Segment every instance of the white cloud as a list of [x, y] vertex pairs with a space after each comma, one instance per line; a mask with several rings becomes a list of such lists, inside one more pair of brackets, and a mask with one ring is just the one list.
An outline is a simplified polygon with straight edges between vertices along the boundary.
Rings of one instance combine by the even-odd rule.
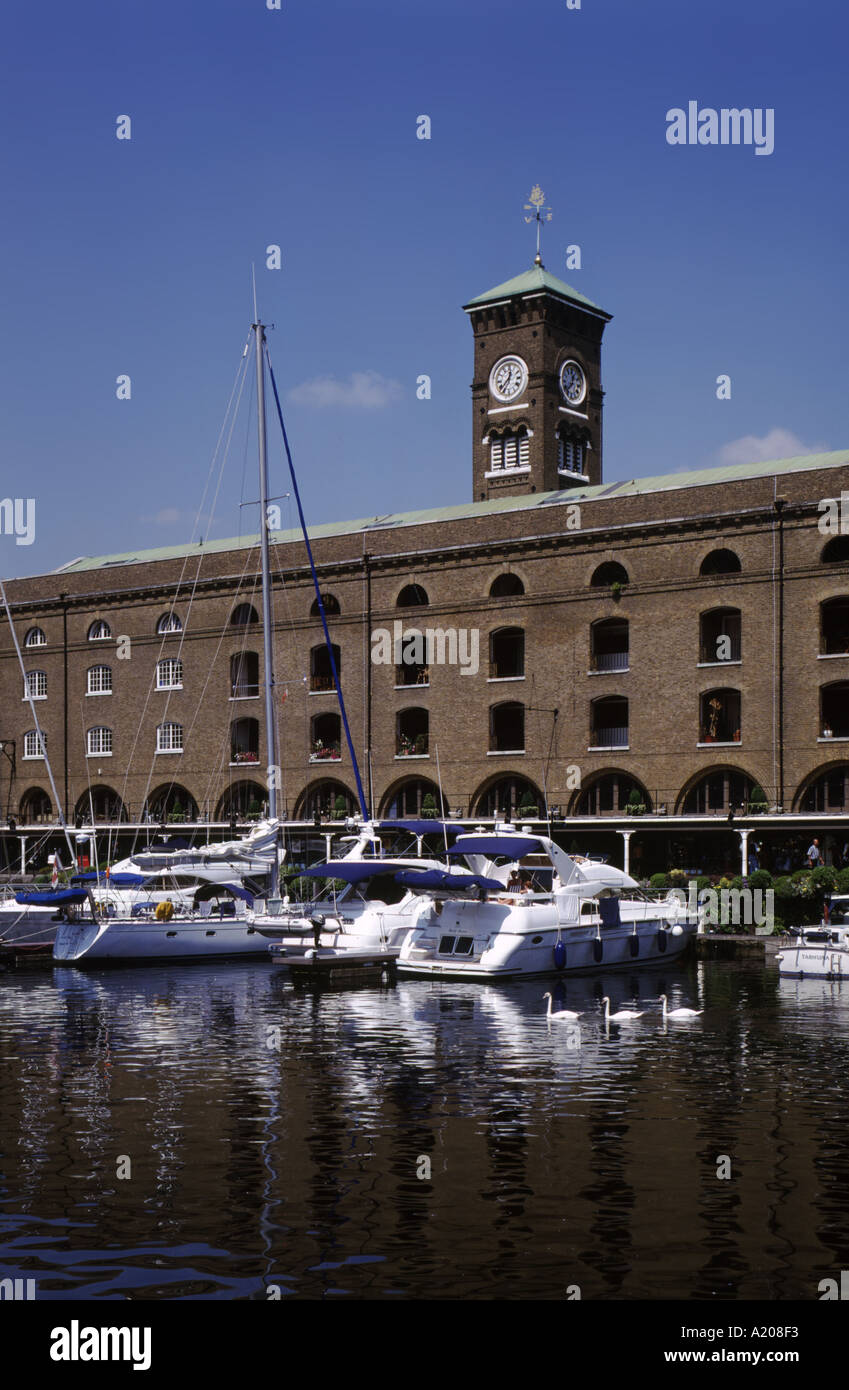
[[827, 452], [830, 447], [825, 443], [807, 444], [791, 431], [776, 426], [763, 436], [748, 435], [728, 443], [719, 450], [718, 458], [720, 465], [732, 465], [768, 461]]
[[347, 381], [330, 376], [318, 377], [293, 387], [288, 393], [288, 399], [294, 403], [319, 408], [343, 407], [361, 409], [383, 409], [399, 399], [404, 392], [401, 384], [374, 371], [352, 372]]

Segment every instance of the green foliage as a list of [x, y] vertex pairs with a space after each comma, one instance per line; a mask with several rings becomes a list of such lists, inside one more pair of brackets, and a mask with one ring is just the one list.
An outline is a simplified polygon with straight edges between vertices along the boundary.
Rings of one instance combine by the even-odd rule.
[[695, 879], [697, 892], [701, 892], [702, 890], [711, 888], [711, 878], [706, 875], [700, 875]]
[[818, 891], [835, 891], [839, 872], [832, 866], [824, 865], [812, 870], [810, 877], [813, 887]]
[[758, 869], [749, 876], [748, 882], [750, 887], [754, 889], [767, 889], [773, 887], [773, 879], [769, 871], [762, 869]]
[[653, 892], [659, 892], [668, 891], [670, 885], [670, 876], [665, 873], [657, 873], [652, 875], [649, 881], [649, 889]]
[[686, 888], [689, 882], [688, 877], [685, 871], [677, 868], [671, 870], [668, 875], [670, 886], [676, 888]]
[[766, 796], [760, 785], [756, 785], [753, 789], [749, 801], [749, 805], [748, 809], [751, 814], [762, 814], [766, 812], [768, 808], [768, 804]]
[[435, 797], [432, 793], [428, 793], [422, 798], [421, 813], [422, 818], [427, 819], [435, 819], [437, 815], [437, 809]]
[[336, 796], [334, 804], [334, 812], [336, 819], [345, 819], [347, 812], [347, 800], [341, 793]]
[[845, 868], [838, 870], [836, 878], [836, 891], [839, 893], [849, 893], [849, 865]]

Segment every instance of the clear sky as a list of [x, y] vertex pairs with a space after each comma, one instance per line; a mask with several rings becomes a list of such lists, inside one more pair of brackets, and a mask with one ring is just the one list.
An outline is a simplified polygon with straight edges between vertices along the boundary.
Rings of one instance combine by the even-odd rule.
[[[269, 335], [309, 522], [471, 500], [471, 331], [461, 304], [531, 265], [535, 246], [522, 209], [535, 182], [555, 212], [543, 240], [545, 266], [615, 315], [605, 334], [605, 477], [610, 480], [849, 445], [847, 372], [849, 7], [844, 0], [600, 0], [444, 0], [286, 0], [274, 11], [262, 0], [48, 0], [6, 11], [0, 89], [2, 172], [2, 396], [0, 497], [36, 498], [36, 542], [25, 547], [0, 534], [0, 574], [43, 573], [77, 556], [189, 541], [251, 314], [250, 265], [256, 261], [261, 316], [277, 328]], [[689, 105], [774, 110], [775, 152], [759, 156], [751, 146], [670, 146], [666, 111]], [[256, 495], [247, 420], [235, 435], [211, 535], [254, 531], [257, 513], [238, 506]], [[565, 248], [580, 244], [583, 268], [566, 272]], [[281, 245], [282, 270], [265, 269], [266, 246]], [[716, 400], [716, 377], [731, 375], [732, 399]], [[130, 374], [132, 399], [118, 401], [116, 377]], [[418, 375], [432, 377], [432, 399], [416, 399]], [[432, 139], [417, 140], [417, 116], [431, 117]], [[116, 139], [118, 116], [131, 116], [131, 140]], [[286, 490], [275, 437], [275, 491]]]

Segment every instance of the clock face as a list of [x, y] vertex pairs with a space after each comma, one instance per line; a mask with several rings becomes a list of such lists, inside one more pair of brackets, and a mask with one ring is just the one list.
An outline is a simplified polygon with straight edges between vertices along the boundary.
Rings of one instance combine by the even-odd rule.
[[560, 369], [560, 386], [563, 397], [572, 405], [578, 405], [585, 399], [587, 388], [587, 382], [582, 368], [575, 361], [566, 361]]
[[499, 360], [494, 366], [490, 375], [490, 393], [501, 401], [510, 402], [519, 397], [525, 388], [528, 378], [527, 366], [519, 356], [511, 355]]

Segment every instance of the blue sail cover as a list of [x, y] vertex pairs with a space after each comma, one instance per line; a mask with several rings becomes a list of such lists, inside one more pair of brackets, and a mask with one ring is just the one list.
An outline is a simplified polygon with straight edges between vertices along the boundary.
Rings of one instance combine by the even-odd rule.
[[242, 886], [234, 884], [216, 884], [216, 888], [224, 889], [236, 898], [243, 900], [248, 903], [249, 906], [253, 906], [254, 900], [254, 895]]
[[300, 871], [297, 876], [318, 877], [340, 880], [350, 884], [361, 882], [380, 874], [391, 874], [397, 871], [397, 861], [371, 861], [351, 860], [314, 865]]
[[434, 819], [412, 819], [408, 820], [388, 821], [380, 822], [378, 828], [382, 830], [389, 829], [400, 829], [405, 830], [417, 836], [428, 834], [461, 834], [465, 828], [463, 825]]
[[128, 872], [121, 872], [107, 875], [103, 872], [99, 874], [93, 871], [72, 875], [71, 884], [99, 884], [100, 888], [115, 887], [142, 887], [147, 881], [147, 876]]
[[466, 836], [447, 851], [450, 856], [474, 854], [484, 855], [491, 858], [499, 856], [517, 860], [531, 853], [545, 853], [544, 848], [539, 839], [512, 835], [492, 835]]
[[71, 904], [79, 904], [87, 901], [88, 893], [82, 889], [62, 889], [22, 891], [16, 894], [16, 902], [21, 905], [28, 906], [63, 906]]
[[504, 886], [500, 881], [480, 875], [444, 872], [436, 870], [424, 870], [404, 869], [395, 875], [396, 882], [403, 886], [422, 891], [446, 891], [466, 892], [473, 888], [480, 888], [487, 892], [504, 891]]

